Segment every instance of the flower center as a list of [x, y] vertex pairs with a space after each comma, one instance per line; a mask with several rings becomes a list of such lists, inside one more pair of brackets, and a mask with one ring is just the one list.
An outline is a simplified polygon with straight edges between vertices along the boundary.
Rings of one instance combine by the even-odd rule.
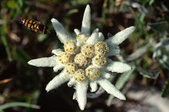
[[[88, 79], [93, 80], [97, 79], [100, 75], [100, 72], [98, 68], [99, 68], [106, 64], [106, 57], [104, 56], [107, 51], [108, 51], [108, 47], [106, 43], [107, 42], [100, 41], [93, 45], [86, 44], [87, 39], [90, 37], [88, 34], [81, 34], [77, 35], [77, 40], [78, 44], [76, 44], [72, 41], [68, 41], [64, 44], [64, 48], [65, 52], [59, 55], [59, 61], [63, 64], [65, 64], [65, 73], [70, 74], [72, 75], [74, 79], [78, 82], [81, 82], [88, 78]], [[90, 64], [95, 65], [92, 67], [88, 67]]]
[[80, 67], [85, 67], [86, 66], [88, 62], [86, 57], [81, 53], [77, 54], [74, 58], [74, 62]]

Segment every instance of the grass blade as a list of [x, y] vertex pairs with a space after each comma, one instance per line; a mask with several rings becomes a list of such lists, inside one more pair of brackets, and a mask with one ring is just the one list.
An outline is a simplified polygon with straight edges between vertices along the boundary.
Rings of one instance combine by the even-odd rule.
[[40, 107], [38, 105], [32, 104], [21, 102], [13, 102], [11, 103], [7, 103], [3, 105], [0, 106], [0, 110], [3, 110], [9, 108], [16, 107], [20, 106], [18, 107], [25, 107], [29, 108], [40, 109]]

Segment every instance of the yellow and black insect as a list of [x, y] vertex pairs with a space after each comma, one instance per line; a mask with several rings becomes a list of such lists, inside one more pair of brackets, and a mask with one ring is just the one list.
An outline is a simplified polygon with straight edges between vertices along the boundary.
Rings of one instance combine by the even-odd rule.
[[39, 21], [32, 19], [21, 19], [21, 23], [23, 24], [29, 29], [35, 32], [44, 33], [45, 34], [49, 32], [48, 29], [48, 27], [47, 26], [43, 24]]

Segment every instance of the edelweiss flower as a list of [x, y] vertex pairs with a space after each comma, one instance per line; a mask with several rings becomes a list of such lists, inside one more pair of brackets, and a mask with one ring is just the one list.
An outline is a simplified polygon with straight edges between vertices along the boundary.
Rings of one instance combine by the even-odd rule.
[[68, 81], [68, 87], [74, 86], [75, 90], [74, 99], [76, 99], [78, 103], [81, 110], [84, 110], [87, 100], [87, 95], [88, 85], [91, 87], [90, 91], [95, 92], [99, 85], [108, 93], [122, 100], [125, 100], [125, 96], [109, 82], [108, 78], [112, 75], [111, 72], [121, 73], [129, 71], [131, 68], [129, 65], [122, 62], [113, 61], [107, 58], [108, 57], [114, 55], [118, 55], [120, 51], [118, 45], [124, 41], [135, 29], [134, 25], [120, 32], [106, 40], [104, 40], [103, 34], [96, 29], [90, 34], [91, 18], [90, 14], [91, 10], [89, 5], [87, 5], [84, 13], [82, 22], [81, 31], [77, 29], [74, 30], [76, 34], [76, 39], [68, 34], [60, 22], [53, 18], [51, 21], [58, 37], [60, 41], [64, 44], [64, 50], [58, 49], [52, 50], [53, 56], [30, 60], [28, 64], [39, 67], [53, 67], [54, 73], [61, 69], [63, 69], [61, 73], [56, 76], [48, 83], [46, 87], [46, 91], [49, 91], [55, 88]]

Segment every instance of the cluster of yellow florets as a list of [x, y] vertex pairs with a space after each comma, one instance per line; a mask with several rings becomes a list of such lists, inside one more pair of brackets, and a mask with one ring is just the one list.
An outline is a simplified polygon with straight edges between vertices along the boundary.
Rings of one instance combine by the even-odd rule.
[[[97, 42], [95, 45], [93, 45], [85, 44], [85, 43], [89, 37], [89, 35], [87, 34], [80, 34], [78, 35], [77, 36], [77, 41], [81, 44], [79, 44], [80, 46], [75, 45], [75, 43], [71, 41], [67, 41], [64, 45], [64, 48], [65, 52], [59, 55], [59, 61], [63, 64], [65, 64], [65, 73], [70, 74], [72, 74], [74, 78], [77, 82], [81, 82], [85, 80], [87, 78], [91, 80], [97, 79], [100, 75], [100, 72], [98, 68], [99, 68], [106, 64], [106, 57], [104, 56], [107, 51], [108, 51], [108, 47], [106, 43], [102, 41]], [[89, 65], [95, 65], [91, 67], [86, 68]], [[77, 50], [74, 50], [79, 47], [82, 47]]]
[[79, 69], [75, 72], [74, 77], [74, 79], [79, 82], [82, 82], [85, 78], [85, 73], [83, 69]]
[[69, 62], [70, 58], [70, 54], [66, 52], [63, 52], [63, 53], [59, 55], [59, 62], [62, 62], [60, 63], [65, 64]]
[[94, 47], [91, 45], [85, 45], [81, 47], [81, 52], [84, 56], [88, 57], [92, 57], [94, 53]]
[[76, 65], [73, 63], [67, 63], [65, 67], [65, 72], [68, 74], [74, 74], [76, 69]]
[[107, 44], [104, 42], [97, 42], [99, 43], [95, 44], [95, 52], [96, 54], [100, 54], [104, 55], [108, 50]]
[[99, 70], [98, 69], [93, 67], [94, 68], [88, 68], [86, 69], [86, 73], [87, 77], [91, 79], [92, 80], [97, 78], [100, 74]]
[[103, 56], [105, 55], [97, 54], [92, 60], [92, 62], [94, 65], [99, 67], [104, 65], [105, 63], [106, 65], [106, 57]]
[[64, 45], [64, 49], [66, 52], [73, 53], [75, 49], [75, 43], [70, 41], [67, 41]]

